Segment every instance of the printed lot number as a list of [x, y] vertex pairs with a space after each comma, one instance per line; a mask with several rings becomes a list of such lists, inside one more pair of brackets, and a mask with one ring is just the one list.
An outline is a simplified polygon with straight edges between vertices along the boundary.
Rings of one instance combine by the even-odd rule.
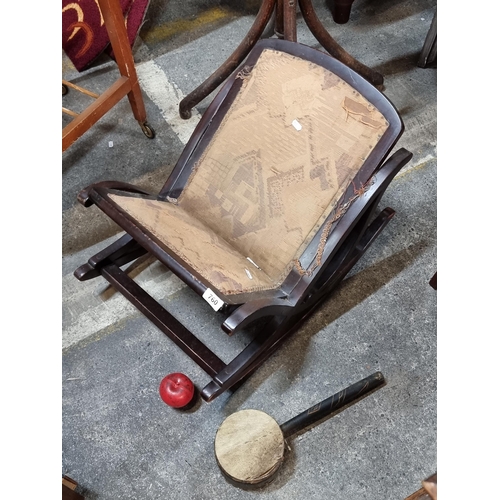
[[212, 290], [208, 288], [204, 293], [202, 296], [210, 305], [215, 311], [217, 311], [222, 307], [224, 303]]

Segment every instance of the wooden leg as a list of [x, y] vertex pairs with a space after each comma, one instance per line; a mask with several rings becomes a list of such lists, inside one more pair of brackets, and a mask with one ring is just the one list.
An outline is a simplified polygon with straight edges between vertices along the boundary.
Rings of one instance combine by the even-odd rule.
[[331, 11], [334, 22], [338, 24], [344, 24], [348, 22], [350, 18], [351, 8], [355, 0], [328, 0], [327, 5]]
[[435, 13], [429, 30], [427, 35], [421, 52], [419, 58], [417, 66], [422, 68], [426, 68], [431, 65], [436, 61], [437, 55], [437, 13]]
[[283, 2], [284, 38], [286, 40], [296, 42], [297, 40], [296, 12], [297, 10], [297, 0], [288, 0]]
[[404, 499], [407, 500], [437, 500], [437, 472], [422, 482], [422, 487], [418, 490], [409, 496]]
[[372, 84], [376, 86], [382, 85], [384, 80], [381, 74], [369, 68], [354, 58], [349, 54], [330, 36], [328, 32], [321, 23], [314, 10], [311, 0], [299, 0], [300, 7], [306, 23], [310, 30], [319, 42], [331, 55], [345, 64], [358, 73]]
[[126, 29], [124, 17], [118, 0], [99, 0], [99, 3], [115, 58], [121, 75], [128, 77], [130, 84], [130, 90], [127, 95], [129, 101], [135, 118], [139, 123], [145, 135], [149, 138], [154, 137], [154, 133], [146, 121], [147, 117], [142, 94], [138, 80], [131, 48]]
[[122, 76], [117, 80], [90, 105], [67, 125], [63, 128], [62, 139], [62, 150], [64, 151], [88, 130], [126, 95], [130, 90], [130, 83], [127, 77]]
[[84, 500], [84, 497], [76, 491], [78, 484], [74, 480], [67, 476], [63, 476], [62, 481], [62, 500]]
[[284, 0], [277, 0], [276, 5], [275, 33], [280, 40], [284, 38]]
[[434, 275], [432, 277], [429, 282], [429, 285], [435, 290], [437, 290], [437, 270]]
[[119, 0], [99, 0], [99, 5], [114, 54], [121, 76], [87, 108], [77, 116], [63, 129], [62, 138], [62, 150], [64, 151], [89, 129], [123, 98], [127, 95], [135, 119], [137, 120], [144, 134], [151, 139], [155, 136], [154, 130], [150, 127], [146, 120], [146, 112], [142, 95], [137, 76], [131, 49]]
[[263, 0], [255, 20], [245, 38], [231, 55], [218, 70], [217, 70], [204, 82], [184, 98], [179, 105], [179, 113], [182, 119], [189, 119], [191, 116], [191, 111], [194, 106], [200, 102], [219, 86], [223, 82], [224, 82], [245, 58], [253, 47], [257, 42], [264, 31], [274, 11], [276, 0]]

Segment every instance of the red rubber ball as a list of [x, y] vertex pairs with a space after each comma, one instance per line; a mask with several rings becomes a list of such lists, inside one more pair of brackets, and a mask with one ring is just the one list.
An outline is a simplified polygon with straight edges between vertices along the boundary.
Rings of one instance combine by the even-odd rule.
[[172, 373], [163, 378], [160, 384], [159, 391], [161, 399], [168, 405], [174, 408], [181, 408], [190, 403], [193, 398], [195, 390], [193, 383], [187, 376], [181, 373]]

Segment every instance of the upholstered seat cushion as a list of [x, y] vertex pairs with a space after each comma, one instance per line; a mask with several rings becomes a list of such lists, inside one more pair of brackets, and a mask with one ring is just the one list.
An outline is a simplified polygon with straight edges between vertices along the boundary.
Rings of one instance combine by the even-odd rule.
[[266, 290], [275, 288], [279, 283], [274, 282], [260, 269], [203, 223], [188, 213], [180, 207], [166, 201], [159, 201], [147, 199], [131, 195], [109, 194], [110, 199], [140, 225], [152, 234], [175, 255], [179, 257], [209, 282], [214, 290], [230, 295], [250, 291]]
[[346, 82], [323, 67], [283, 52], [265, 49], [254, 67], [241, 72], [242, 87], [214, 136], [195, 167], [188, 183], [178, 199], [179, 205], [205, 223], [245, 256], [250, 256], [276, 282], [282, 281], [338, 202], [347, 202], [342, 196], [389, 125], [386, 119], [377, 109]]

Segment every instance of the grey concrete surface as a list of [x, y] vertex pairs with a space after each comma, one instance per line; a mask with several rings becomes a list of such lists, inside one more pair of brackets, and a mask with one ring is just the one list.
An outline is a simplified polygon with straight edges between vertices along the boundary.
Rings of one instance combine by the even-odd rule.
[[[78, 190], [97, 180], [119, 179], [158, 191], [173, 167], [188, 134], [214, 94], [201, 103], [189, 121], [179, 120], [169, 99], [189, 93], [221, 64], [244, 36], [256, 13], [256, 3], [153, 1], [134, 51], [149, 120], [158, 135], [151, 141], [142, 134], [125, 99], [63, 154], [62, 211], [63, 217], [62, 306], [62, 473], [74, 478], [87, 499], [237, 499], [257, 497], [276, 499], [402, 500], [422, 486], [420, 482], [437, 470], [436, 338], [437, 294], [428, 284], [437, 267], [436, 68], [417, 68], [416, 63], [435, 11], [435, 1], [356, 0], [349, 23], [336, 26], [323, 3], [313, 3], [329, 32], [354, 56], [385, 74], [384, 92], [399, 109], [407, 129], [399, 144], [414, 153], [413, 160], [394, 180], [380, 204], [397, 210], [394, 218], [336, 292], [299, 331], [235, 392], [228, 392], [209, 404], [201, 401], [191, 410], [183, 413], [164, 405], [157, 392], [161, 379], [170, 372], [183, 371], [201, 389], [209, 380], [206, 374], [101, 278], [81, 283], [71, 273], [121, 231], [94, 208], [85, 209], [75, 202]], [[341, 389], [379, 369], [386, 376], [387, 384], [355, 405], [290, 439], [285, 461], [273, 483], [251, 493], [227, 484], [217, 466], [213, 451], [214, 434], [225, 417], [245, 407], [263, 410], [281, 423]], [[229, 338], [220, 329], [221, 317], [165, 268], [147, 258], [132, 264], [129, 272], [227, 362], [249, 340], [245, 333]], [[106, 60], [80, 75], [63, 57], [63, 77], [99, 92], [117, 77], [113, 62]], [[174, 89], [164, 97], [148, 80], [152, 67]], [[299, 16], [298, 42], [320, 48]], [[71, 91], [65, 98], [74, 106], [85, 106], [85, 100]], [[185, 22], [214, 18], [201, 26]]]

